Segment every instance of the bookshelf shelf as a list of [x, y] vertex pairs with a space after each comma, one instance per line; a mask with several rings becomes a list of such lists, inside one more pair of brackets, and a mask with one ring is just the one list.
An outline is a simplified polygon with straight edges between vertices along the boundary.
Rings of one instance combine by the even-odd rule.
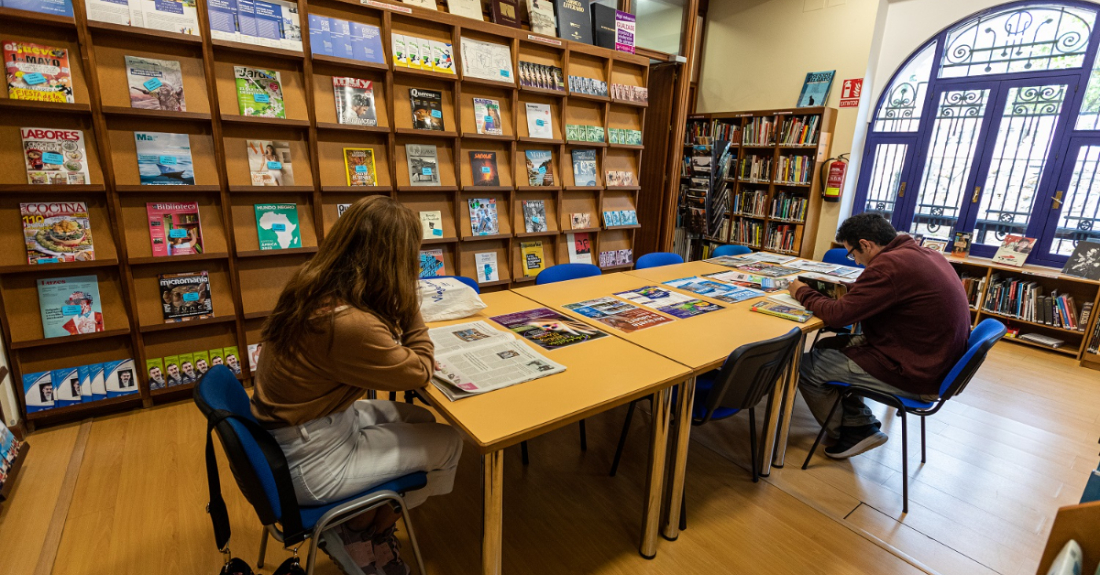
[[612, 101], [608, 96], [602, 96], [592, 95], [576, 92], [570, 92], [567, 94], [570, 99], [585, 100], [599, 102], [608, 102]]
[[152, 118], [168, 120], [187, 121], [209, 121], [211, 117], [210, 113], [200, 112], [178, 112], [158, 110], [154, 110], [116, 106], [103, 106], [103, 113], [108, 116], [126, 117], [142, 119], [148, 119]]
[[645, 149], [643, 145], [618, 144], [612, 143], [608, 143], [608, 147], [616, 149], [640, 150]]
[[322, 192], [333, 193], [359, 193], [382, 194], [388, 194], [394, 190], [391, 186], [322, 186]]
[[595, 227], [590, 228], [577, 229], [563, 230], [561, 234], [566, 234], [573, 233], [571, 234], [582, 233], [595, 233], [601, 231], [601, 228]]
[[649, 107], [647, 102], [638, 102], [627, 100], [611, 99], [611, 103], [614, 105], [618, 105], [643, 108]]
[[300, 254], [312, 254], [318, 251], [318, 246], [306, 246], [306, 247], [282, 249], [264, 250], [259, 250], [237, 251], [236, 256], [240, 258], [273, 257]]
[[607, 186], [606, 189], [608, 191], [640, 191], [641, 187], [639, 186]]
[[[505, 90], [511, 90], [516, 87], [516, 83], [508, 83], [478, 78], [469, 77], [465, 77], [460, 80], [464, 84], [484, 86]], [[454, 76], [447, 75], [449, 78]]]
[[561, 139], [547, 139], [527, 137], [519, 137], [518, 141], [522, 143], [540, 144], [547, 145], [559, 145], [565, 142]]
[[263, 186], [241, 185], [227, 187], [231, 193], [257, 193], [268, 194], [312, 192], [314, 190], [313, 186], [303, 185], [305, 186]]
[[398, 186], [397, 191], [405, 193], [418, 193], [441, 192], [451, 192], [459, 190], [457, 186], [414, 186], [411, 185], [407, 186]]
[[601, 267], [601, 270], [608, 271], [612, 270], [625, 269], [631, 268], [635, 265], [632, 263], [627, 264], [622, 264], [609, 266]]
[[76, 23], [74, 18], [10, 8], [0, 7], [0, 19], [7, 21], [20, 22], [65, 29], [76, 29]]
[[42, 185], [20, 184], [0, 184], [0, 193], [28, 193], [32, 194], [49, 193], [78, 194], [85, 193], [104, 192], [107, 188], [102, 184], [66, 185]]
[[181, 261], [200, 261], [223, 260], [228, 258], [229, 254], [225, 252], [213, 252], [207, 253], [158, 257], [151, 256], [147, 257], [132, 257], [128, 259], [128, 263], [133, 266], [138, 265], [146, 265], [169, 264]]
[[21, 111], [50, 113], [57, 114], [78, 114], [82, 115], [91, 114], [91, 108], [89, 104], [75, 103], [68, 103], [46, 102], [23, 100], [16, 100], [8, 98], [0, 98], [0, 111], [4, 111], [8, 113], [17, 113]]
[[516, 137], [514, 135], [506, 134], [501, 135], [469, 133], [464, 133], [460, 136], [464, 139], [498, 141], [515, 141]]
[[371, 126], [350, 124], [346, 124], [323, 122], [318, 122], [316, 126], [318, 130], [346, 131], [347, 132], [365, 132], [390, 133], [391, 129], [387, 126]]
[[521, 277], [513, 279], [513, 283], [524, 283], [533, 282], [537, 280], [537, 276], [532, 276], [528, 277]]
[[142, 333], [150, 333], [182, 329], [187, 328], [195, 328], [217, 324], [221, 324], [235, 321], [235, 316], [219, 316], [211, 318], [180, 322], [156, 324], [144, 325], [140, 326], [139, 331]]
[[1082, 336], [1086, 335], [1084, 331], [1069, 329], [1032, 321], [1020, 319], [1013, 316], [998, 313], [982, 309], [981, 314], [1012, 322], [1067, 334], [1077, 335]]
[[219, 192], [221, 188], [217, 185], [120, 185], [115, 187], [115, 191], [119, 193], [161, 193], [186, 194]]
[[461, 238], [462, 242], [470, 242], [494, 240], [507, 239], [511, 238], [513, 234], [504, 233], [499, 234], [487, 235], [474, 235], [464, 236]]
[[87, 404], [83, 403], [60, 408], [55, 408], [27, 414], [27, 419], [31, 421], [39, 420], [60, 419], [87, 412], [101, 413], [106, 408], [113, 407], [117, 409], [121, 409], [131, 404], [135, 406], [141, 404], [141, 396], [137, 394], [129, 394], [127, 395], [104, 399]]
[[268, 317], [274, 310], [263, 310], [261, 311], [251, 312], [243, 314], [243, 319], [248, 320], [260, 319]]
[[462, 185], [462, 191], [467, 192], [504, 192], [513, 190], [514, 186], [488, 186], [466, 185]]
[[81, 334], [62, 337], [42, 338], [22, 341], [14, 340], [10, 344], [13, 349], [25, 349], [63, 344], [68, 344], [79, 343], [101, 339], [127, 335], [131, 332], [129, 328], [119, 328], [121, 329], [108, 330], [87, 334]]
[[[606, 189], [605, 187], [601, 186], [565, 186], [564, 189], [565, 191], [576, 192], [597, 192]], [[627, 189], [625, 188], [620, 188], [616, 187], [611, 189]]]
[[445, 244], [455, 243], [460, 240], [456, 237], [447, 237], [445, 238], [437, 238], [423, 239], [421, 243], [424, 245]]
[[517, 186], [515, 189], [520, 192], [527, 192], [550, 191], [559, 191], [562, 189], [561, 186]]
[[357, 60], [353, 59], [316, 54], [315, 53], [312, 57], [313, 61], [317, 63], [327, 64], [351, 69], [374, 70], [387, 71], [391, 68], [385, 64]]
[[499, 286], [507, 285], [514, 280], [504, 279], [506, 280], [501, 280], [490, 282], [483, 282], [479, 283], [479, 287], [484, 288]]
[[808, 182], [792, 182], [776, 180], [773, 183], [778, 186], [791, 187], [809, 187], [813, 185], [812, 183]]
[[71, 270], [86, 269], [109, 268], [114, 267], [118, 265], [118, 260], [112, 258], [100, 260], [73, 262], [68, 262], [45, 264], [25, 264], [4, 266], [0, 266], [0, 274], [31, 273], [47, 271], [51, 272], [55, 270], [59, 272]]
[[409, 128], [397, 128], [396, 131], [397, 135], [434, 138], [448, 138], [452, 139], [458, 137], [457, 132], [449, 131], [425, 130]]
[[251, 116], [243, 116], [223, 113], [220, 120], [224, 123], [229, 123], [257, 125], [282, 126], [300, 128], [308, 128], [311, 123], [307, 120], [285, 118], [274, 118]]
[[518, 87], [522, 93], [536, 94], [549, 96], [559, 98], [563, 98], [569, 94], [563, 90], [555, 90], [542, 88], [523, 86]]
[[528, 232], [516, 233], [515, 236], [517, 238], [528, 238], [543, 237], [556, 236], [560, 234], [560, 232], [556, 230], [549, 230], [544, 232]]
[[296, 62], [304, 61], [305, 55], [301, 52], [278, 48], [268, 47], [225, 40], [212, 39], [210, 44], [221, 51], [262, 56], [266, 58], [272, 58]]
[[605, 142], [592, 142], [572, 140], [566, 140], [565, 144], [570, 146], [585, 147], [594, 147], [605, 148], [609, 146], [609, 144]]
[[1078, 348], [1064, 345], [1057, 348], [1054, 348], [1027, 340], [1020, 339], [1016, 337], [1005, 337], [1000, 340], [1016, 344], [1025, 345], [1058, 353], [1071, 356], [1078, 356], [1080, 349]]
[[638, 229], [642, 227], [636, 223], [635, 225], [617, 226], [610, 226], [603, 228], [608, 231], [617, 230], [623, 230]]
[[454, 82], [460, 81], [456, 74], [449, 74], [426, 70], [403, 67], [394, 67], [393, 71], [395, 75], [404, 76], [430, 78]]
[[171, 32], [140, 27], [88, 20], [87, 26], [93, 33], [126, 37], [138, 39], [144, 41], [153, 40], [164, 42], [201, 47], [203, 41], [201, 36]]
[[184, 393], [192, 391], [195, 385], [194, 383], [193, 383], [169, 387], [167, 387], [152, 391], [150, 396], [157, 397], [179, 395], [183, 395]]

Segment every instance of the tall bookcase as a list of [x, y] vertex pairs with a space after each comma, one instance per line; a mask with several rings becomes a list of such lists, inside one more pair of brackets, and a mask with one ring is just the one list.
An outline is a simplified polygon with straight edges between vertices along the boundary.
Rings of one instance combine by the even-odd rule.
[[[649, 59], [408, 5], [370, 0], [298, 0], [303, 52], [211, 39], [205, 1], [198, 1], [201, 36], [185, 35], [86, 20], [84, 0], [73, 0], [75, 19], [0, 7], [0, 39], [26, 41], [68, 49], [76, 103], [54, 104], [11, 100], [0, 92], [0, 223], [0, 320], [18, 388], [23, 374], [132, 357], [143, 374], [146, 359], [236, 345], [243, 356], [249, 343], [258, 343], [261, 327], [289, 276], [317, 250], [338, 216], [338, 206], [372, 194], [390, 195], [416, 211], [442, 211], [444, 237], [424, 241], [424, 249], [442, 249], [446, 274], [475, 277], [475, 253], [496, 252], [500, 281], [480, 284], [483, 289], [502, 289], [535, 279], [522, 277], [520, 242], [542, 240], [547, 266], [568, 261], [567, 233], [589, 232], [594, 253], [633, 248], [636, 226], [606, 227], [602, 211], [636, 209], [640, 186], [608, 187], [604, 175], [609, 170], [639, 173], [644, 146], [566, 141], [566, 123], [642, 131], [647, 104], [530, 87], [463, 77], [461, 65], [462, 37], [510, 46], [514, 72], [522, 61], [562, 67], [564, 74], [635, 86], [647, 86]], [[19, 223], [20, 202], [69, 200], [88, 203], [97, 259], [87, 262], [28, 265]], [[37, 279], [95, 274], [99, 284], [106, 331], [60, 338], [43, 338], [36, 288]], [[19, 127], [82, 129], [91, 176], [89, 185], [27, 185]], [[189, 134], [196, 184], [188, 186], [139, 186], [134, 130]], [[127, 54], [181, 62], [187, 112], [169, 112], [131, 108], [123, 59]], [[152, 257], [145, 204], [156, 201], [196, 201], [199, 205], [205, 252], [192, 256]], [[307, 24], [311, 12], [380, 27], [386, 65], [311, 54]], [[159, 307], [158, 274], [207, 270], [215, 318], [166, 325]], [[283, 120], [239, 115], [232, 69], [236, 64], [280, 71], [287, 118]], [[294, 186], [254, 187], [250, 182], [245, 141], [251, 139], [289, 141], [295, 174]], [[446, 42], [453, 46], [456, 76], [393, 66], [391, 34], [404, 34]], [[303, 247], [280, 250], [259, 250], [253, 205], [259, 203], [295, 203], [298, 212]], [[374, 82], [378, 125], [372, 127], [337, 124], [331, 76], [351, 76]], [[138, 394], [32, 413], [27, 418], [29, 426], [186, 396], [190, 385], [151, 391], [142, 375]], [[405, 150], [407, 143], [437, 146], [441, 186], [410, 186]], [[409, 89], [440, 90], [445, 131], [413, 130]], [[378, 183], [375, 187], [347, 187], [342, 148], [368, 147], [374, 150]], [[471, 233], [467, 199], [494, 198], [498, 205], [500, 234], [479, 237]], [[526, 187], [525, 149], [551, 150], [558, 186]], [[500, 100], [503, 135], [477, 135], [473, 113], [473, 97]], [[473, 186], [469, 151], [497, 151], [500, 187]], [[570, 151], [594, 148], [597, 159], [597, 186], [574, 186]], [[552, 109], [553, 139], [533, 139], [527, 131], [525, 103], [546, 103]], [[522, 201], [541, 198], [547, 209], [548, 232], [524, 233]], [[592, 228], [570, 230], [570, 212], [590, 213]], [[241, 380], [252, 377], [245, 360]]]
[[[686, 159], [694, 146], [729, 141], [733, 152], [731, 165], [725, 180], [729, 200], [716, 205], [728, 205], [728, 225], [716, 234], [697, 238], [705, 246], [732, 243], [757, 249], [812, 258], [821, 204], [820, 169], [829, 157], [837, 109], [820, 107], [752, 111], [696, 114], [688, 116], [683, 145]], [[786, 129], [795, 124], [809, 127], [806, 131]], [[722, 189], [716, 182], [711, 191]], [[789, 206], [800, 206], [792, 213]]]

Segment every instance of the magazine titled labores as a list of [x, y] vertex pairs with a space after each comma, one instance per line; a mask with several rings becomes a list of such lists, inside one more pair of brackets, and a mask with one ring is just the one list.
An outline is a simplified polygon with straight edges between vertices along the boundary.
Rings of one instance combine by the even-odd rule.
[[41, 203], [20, 203], [20, 209], [26, 246], [26, 251], [29, 264], [41, 264], [82, 261], [91, 261], [95, 259], [95, 255], [88, 208], [84, 202], [43, 202]]
[[605, 337], [607, 334], [581, 321], [567, 317], [546, 307], [530, 310], [494, 317], [490, 319], [545, 349], [553, 350]]
[[436, 368], [432, 382], [440, 391], [452, 401], [544, 377], [565, 371], [565, 367], [548, 359], [529, 346], [517, 341], [514, 335], [497, 329], [483, 321], [478, 321], [431, 329], [429, 333], [435, 347]]
[[160, 274], [159, 279], [163, 317], [165, 323], [172, 323], [210, 318], [214, 317], [212, 302], [210, 294], [209, 276], [206, 271], [195, 272]]
[[24, 154], [28, 183], [35, 185], [83, 185], [91, 183], [87, 162], [83, 133], [79, 130], [68, 130], [48, 128], [20, 128]]

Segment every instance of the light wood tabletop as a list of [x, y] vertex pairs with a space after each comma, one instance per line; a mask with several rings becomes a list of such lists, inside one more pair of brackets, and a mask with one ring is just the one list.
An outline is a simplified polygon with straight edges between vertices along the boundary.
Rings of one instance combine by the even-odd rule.
[[[503, 539], [503, 478], [504, 448], [645, 396], [653, 397], [653, 420], [650, 439], [650, 460], [643, 514], [640, 554], [650, 558], [655, 557], [663, 498], [667, 447], [671, 416], [671, 388], [676, 385], [683, 387], [691, 377], [691, 369], [615, 336], [606, 337], [554, 350], [544, 350], [524, 339], [520, 340], [567, 368], [565, 372], [452, 402], [431, 384], [427, 387], [426, 394], [436, 410], [477, 446], [483, 457], [484, 487], [482, 558], [482, 574], [497, 575], [501, 572]], [[481, 295], [488, 308], [473, 316], [457, 320], [429, 323], [430, 328], [483, 320], [503, 329], [490, 317], [545, 307], [510, 290]]]

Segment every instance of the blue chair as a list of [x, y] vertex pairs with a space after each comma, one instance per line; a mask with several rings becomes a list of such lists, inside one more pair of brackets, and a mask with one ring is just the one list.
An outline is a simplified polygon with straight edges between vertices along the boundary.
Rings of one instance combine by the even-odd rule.
[[599, 267], [593, 264], [575, 263], [566, 263], [552, 266], [541, 271], [536, 278], [536, 285], [542, 285], [564, 281], [601, 275], [601, 271]]
[[[794, 328], [782, 336], [741, 346], [734, 350], [720, 368], [697, 377], [691, 421], [676, 424], [699, 426], [713, 420], [725, 419], [747, 409], [749, 413], [750, 434], [751, 474], [754, 483], [759, 481], [760, 461], [765, 454], [758, 452], [755, 409], [766, 394], [771, 402], [770, 393], [791, 362], [801, 341], [801, 332], [799, 328]], [[615, 476], [621, 459], [636, 403], [649, 396], [630, 402], [609, 476]], [[681, 506], [680, 529], [686, 529], [686, 493]], [[764, 424], [766, 430], [768, 424], [766, 416]], [[678, 400], [674, 395], [673, 404]]]
[[843, 248], [831, 248], [823, 255], [822, 262], [836, 265], [855, 266], [856, 264], [847, 258], [847, 250]]
[[[920, 416], [921, 428], [921, 462], [926, 463], [926, 447], [925, 418], [936, 413], [948, 400], [962, 392], [982, 364], [992, 346], [1004, 336], [1006, 329], [1002, 323], [992, 318], [986, 318], [970, 334], [966, 352], [955, 364], [941, 384], [938, 398], [934, 401], [922, 401], [909, 399], [843, 382], [827, 382], [843, 390], [825, 419], [828, 423], [845, 397], [855, 396], [867, 398], [897, 409], [902, 421], [903, 473], [903, 513], [908, 513], [908, 483], [907, 414]], [[825, 433], [824, 424], [801, 469], [806, 469]]]
[[[298, 506], [286, 459], [274, 438], [252, 417], [249, 397], [229, 368], [220, 365], [212, 367], [196, 386], [194, 396], [195, 402], [208, 421], [207, 452], [207, 470], [211, 485], [211, 503], [208, 509], [215, 523], [215, 534], [219, 547], [225, 548], [229, 539], [227, 511], [220, 495], [220, 482], [217, 478], [217, 466], [209, 429], [216, 430], [239, 488], [253, 507], [264, 527], [260, 548], [258, 566], [262, 569], [269, 534], [287, 547], [294, 546], [308, 539], [312, 540], [306, 565], [306, 575], [312, 575], [315, 563], [318, 537], [324, 530], [343, 523], [361, 514], [386, 504], [392, 504], [404, 519], [409, 538], [420, 572], [424, 565], [402, 494], [422, 488], [427, 484], [426, 472], [413, 473], [373, 487], [344, 500], [321, 506]], [[218, 529], [218, 515], [224, 520], [224, 532]]]
[[637, 260], [635, 265], [636, 269], [644, 269], [685, 263], [683, 258], [677, 254], [668, 252], [652, 252], [641, 257]]
[[744, 255], [752, 252], [752, 250], [746, 246], [742, 245], [727, 244], [715, 248], [712, 253], [712, 257]]
[[480, 294], [480, 290], [479, 285], [474, 279], [464, 276], [438, 276], [433, 279], [454, 279], [459, 281], [465, 284], [473, 289], [476, 293]]

